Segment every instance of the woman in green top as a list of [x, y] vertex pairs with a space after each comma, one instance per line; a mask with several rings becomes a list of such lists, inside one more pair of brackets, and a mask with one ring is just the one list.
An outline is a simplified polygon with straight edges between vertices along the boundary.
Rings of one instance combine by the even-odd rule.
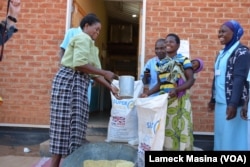
[[89, 114], [89, 108], [87, 94], [88, 96], [87, 90], [91, 78], [107, 87], [118, 99], [118, 89], [109, 85], [113, 78], [117, 78], [115, 74], [110, 71], [103, 70], [102, 71], [98, 54], [99, 51], [94, 42], [98, 36], [101, 29], [101, 24], [99, 19], [93, 14], [87, 14], [80, 24], [83, 32], [72, 38], [61, 61], [61, 66], [53, 81], [51, 95], [50, 131], [50, 151], [53, 155], [50, 167], [59, 167], [61, 158], [70, 154], [81, 146], [84, 135], [84, 131], [86, 131]]

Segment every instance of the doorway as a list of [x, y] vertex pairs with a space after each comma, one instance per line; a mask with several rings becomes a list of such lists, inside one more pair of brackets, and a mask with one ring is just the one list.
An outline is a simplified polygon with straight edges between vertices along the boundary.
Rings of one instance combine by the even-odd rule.
[[[141, 30], [141, 12], [143, 1], [131, 1], [121, 0], [123, 1], [104, 0], [105, 6], [107, 12], [108, 20], [108, 35], [106, 47], [106, 52], [105, 69], [112, 71], [118, 75], [129, 75], [134, 76], [136, 80], [140, 78], [140, 68], [139, 64], [141, 41], [140, 42]], [[110, 91], [103, 87], [101, 87], [101, 91], [100, 95], [102, 96], [100, 100], [100, 106], [98, 111], [90, 112], [90, 123], [97, 120], [99, 125], [101, 121], [103, 124], [108, 123], [110, 115], [112, 105]]]
[[[142, 69], [142, 65], [144, 65], [144, 47], [145, 39], [143, 42], [143, 36], [145, 31], [142, 26], [145, 22], [142, 18], [142, 10], [147, 0], [103, 0], [104, 6], [106, 8], [107, 16], [107, 41], [102, 48], [106, 48], [105, 51], [105, 60], [102, 60], [102, 65], [105, 69], [113, 71], [119, 75], [130, 75], [134, 76], [136, 80], [139, 79], [140, 71]], [[110, 91], [101, 86], [92, 88], [91, 101], [90, 108], [91, 106], [90, 119], [99, 116], [103, 119], [110, 116], [111, 106]], [[70, 4], [70, 1], [74, 3], [73, 8], [78, 13], [75, 13], [74, 17], [68, 16], [66, 28], [68, 24], [70, 26], [69, 20], [71, 20], [71, 24], [76, 21], [77, 24], [85, 11], [89, 12], [88, 7], [93, 8], [88, 5], [88, 1], [84, 1], [84, 6], [82, 1], [74, 0], [67, 0], [68, 4]], [[85, 10], [81, 11], [75, 4], [79, 4], [77, 3], [81, 3], [80, 5]], [[72, 10], [70, 6], [68, 10], [69, 16]], [[81, 17], [76, 14], [81, 13]], [[136, 17], [131, 16], [135, 13]], [[91, 4], [95, 3], [91, 1]]]
[[[108, 28], [106, 57], [107, 57], [105, 68], [115, 73], [120, 76], [123, 75], [129, 75], [134, 76], [136, 80], [138, 79], [140, 74], [138, 71], [138, 60], [139, 54], [140, 48], [139, 50], [140, 36], [140, 13], [142, 5], [142, 1], [137, 1], [121, 0], [123, 1], [104, 0], [105, 7], [107, 12], [108, 22], [107, 26]], [[103, 111], [110, 113], [111, 105], [111, 101], [109, 106], [103, 106]], [[108, 96], [108, 95], [104, 93], [104, 102]], [[107, 102], [102, 103], [107, 105]], [[110, 94], [108, 90], [108, 94]]]
[[140, 13], [142, 5], [142, 1], [121, 0], [121, 1], [108, 0], [104, 0], [108, 18], [108, 30], [107, 53], [107, 57], [108, 59], [106, 67], [107, 67], [112, 71], [119, 75], [131, 75], [138, 79], [140, 74], [138, 72], [139, 43], [140, 43], [139, 39], [140, 35]]

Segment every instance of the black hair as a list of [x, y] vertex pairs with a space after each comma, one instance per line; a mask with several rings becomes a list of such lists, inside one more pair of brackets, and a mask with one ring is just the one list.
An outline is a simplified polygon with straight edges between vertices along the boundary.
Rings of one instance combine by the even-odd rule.
[[177, 44], [180, 44], [180, 40], [179, 36], [173, 33], [171, 33], [167, 35], [166, 38], [170, 36], [174, 37], [176, 41]]
[[90, 13], [88, 14], [81, 20], [80, 25], [81, 29], [83, 29], [86, 23], [87, 24], [92, 25], [96, 23], [100, 23], [100, 21], [98, 17], [93, 13]]
[[160, 38], [158, 39], [157, 39], [156, 43], [161, 42], [165, 42], [165, 39], [164, 38]]

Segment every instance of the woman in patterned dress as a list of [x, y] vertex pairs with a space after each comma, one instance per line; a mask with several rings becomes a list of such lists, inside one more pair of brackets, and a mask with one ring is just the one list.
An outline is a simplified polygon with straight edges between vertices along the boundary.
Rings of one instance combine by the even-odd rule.
[[86, 15], [81, 23], [82, 33], [72, 38], [67, 48], [61, 61], [61, 67], [53, 79], [51, 95], [50, 131], [50, 151], [53, 155], [50, 167], [59, 167], [61, 158], [70, 154], [81, 146], [84, 136], [84, 131], [86, 130], [89, 116], [89, 107], [87, 95], [88, 95], [87, 90], [91, 78], [107, 87], [118, 99], [118, 89], [110, 85], [112, 79], [117, 77], [114, 73], [110, 71], [103, 70], [102, 71], [98, 54], [98, 48], [96, 47], [94, 42], [100, 33], [101, 27], [100, 20], [93, 14]]
[[[166, 38], [166, 44], [167, 56], [156, 65], [156, 68], [158, 72], [158, 81], [157, 85], [153, 88], [146, 94], [142, 94], [141, 98], [142, 97], [146, 97], [160, 90], [160, 94], [164, 93], [168, 93], [169, 95], [167, 114], [165, 132], [165, 137], [164, 150], [176, 150], [180, 151], [189, 150], [193, 150], [193, 131], [192, 114], [192, 110], [190, 100], [190, 95], [188, 90], [194, 83], [192, 64], [190, 60], [186, 57], [180, 54], [177, 54], [177, 51], [180, 45], [180, 38], [175, 34], [168, 34]], [[178, 86], [178, 81], [181, 77], [185, 82], [181, 85]], [[182, 92], [185, 91], [185, 94], [178, 98], [178, 92]]]

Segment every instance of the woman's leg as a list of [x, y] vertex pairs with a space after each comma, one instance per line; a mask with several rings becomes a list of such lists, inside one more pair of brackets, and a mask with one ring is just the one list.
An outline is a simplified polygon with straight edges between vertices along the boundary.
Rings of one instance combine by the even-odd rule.
[[54, 154], [51, 159], [51, 162], [50, 167], [59, 167], [62, 155]]

